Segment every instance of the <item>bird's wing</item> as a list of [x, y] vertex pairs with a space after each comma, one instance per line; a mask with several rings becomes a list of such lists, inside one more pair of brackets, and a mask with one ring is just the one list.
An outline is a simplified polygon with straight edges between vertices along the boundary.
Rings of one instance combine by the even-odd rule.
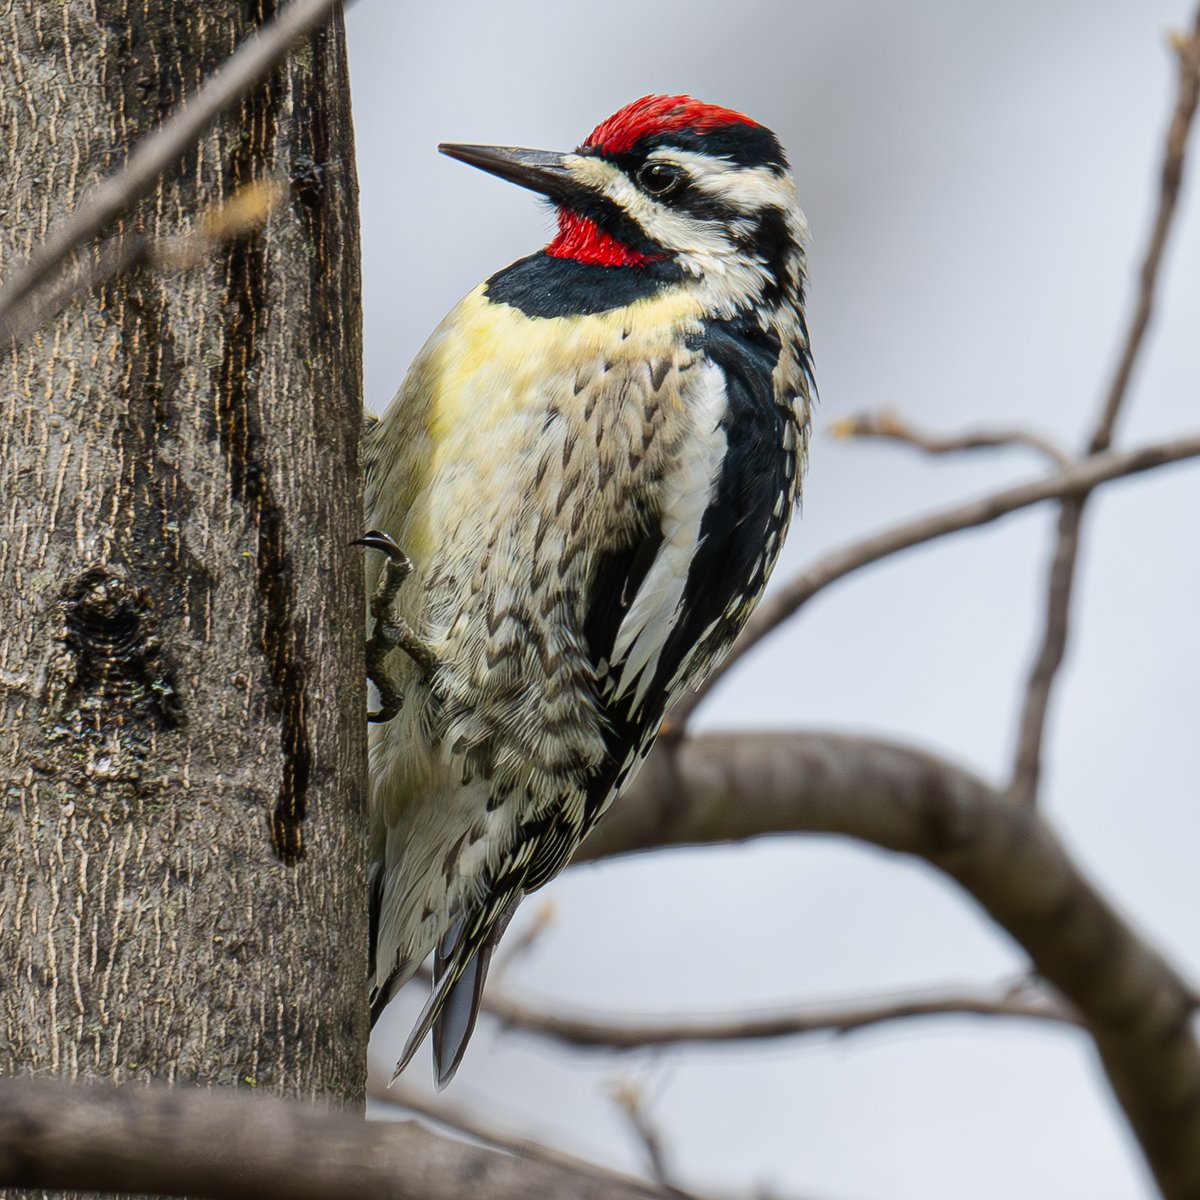
[[[732, 642], [761, 593], [789, 522], [797, 467], [790, 401], [777, 399], [772, 377], [779, 346], [730, 323], [714, 323], [707, 328], [701, 346], [709, 362], [687, 402], [712, 429], [698, 427], [690, 455], [664, 476], [657, 518], [640, 539], [604, 557], [596, 571], [585, 630], [591, 655], [602, 671], [600, 696], [607, 721], [608, 764], [592, 779], [582, 832], [586, 833], [619, 791], [639, 757], [647, 753], [669, 707], [687, 687], [694, 685]], [[710, 469], [708, 480], [699, 480], [698, 463]]]

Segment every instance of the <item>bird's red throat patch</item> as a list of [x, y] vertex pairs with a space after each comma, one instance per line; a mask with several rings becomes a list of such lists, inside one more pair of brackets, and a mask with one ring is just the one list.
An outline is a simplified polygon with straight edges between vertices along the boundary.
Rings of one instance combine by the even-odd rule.
[[637, 267], [661, 260], [663, 255], [649, 255], [633, 250], [599, 227], [593, 220], [561, 207], [558, 212], [559, 232], [546, 249], [546, 254], [552, 257], [572, 259], [586, 264], [613, 267]]

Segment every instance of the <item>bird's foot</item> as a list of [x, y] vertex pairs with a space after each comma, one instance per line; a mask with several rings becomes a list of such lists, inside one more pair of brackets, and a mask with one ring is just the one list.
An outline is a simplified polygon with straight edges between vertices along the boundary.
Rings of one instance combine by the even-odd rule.
[[371, 530], [352, 543], [380, 551], [386, 556], [384, 570], [370, 602], [370, 610], [374, 626], [366, 645], [367, 678], [375, 685], [380, 697], [380, 709], [368, 713], [368, 720], [373, 723], [385, 723], [395, 717], [402, 707], [404, 697], [400, 688], [386, 670], [385, 661], [394, 648], [401, 648], [421, 669], [423, 681], [431, 677], [437, 665], [436, 656], [410, 625], [394, 612], [395, 599], [403, 582], [412, 573], [412, 562], [390, 535], [383, 531]]

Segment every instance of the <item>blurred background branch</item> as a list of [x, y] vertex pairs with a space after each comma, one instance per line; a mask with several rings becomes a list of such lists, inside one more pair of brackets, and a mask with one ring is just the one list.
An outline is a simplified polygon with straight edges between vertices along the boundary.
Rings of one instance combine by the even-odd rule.
[[[6, 273], [0, 287], [0, 347], [25, 336], [71, 297], [143, 261], [168, 260], [170, 249], [132, 238], [112, 245], [91, 267], [83, 267], [61, 279], [57, 277], [74, 252], [99, 235], [124, 211], [152, 190], [164, 172], [197, 143], [206, 130], [286, 57], [299, 40], [325, 22], [343, 0], [293, 0], [272, 20], [265, 22], [153, 132], [134, 145], [122, 167], [83, 197], [71, 214], [51, 229], [24, 265]], [[241, 231], [226, 227], [218, 232], [217, 241], [236, 235]], [[272, 205], [267, 203], [251, 224], [258, 224]], [[44, 297], [34, 295], [47, 282], [52, 285]]]
[[674, 1045], [783, 1038], [810, 1035], [842, 1036], [893, 1022], [932, 1017], [959, 1016], [1001, 1017], [1042, 1021], [1079, 1027], [1079, 1017], [1070, 1007], [1047, 995], [1028, 995], [1006, 988], [984, 992], [943, 989], [936, 993], [928, 990], [905, 998], [879, 998], [820, 1006], [811, 1004], [761, 1013], [744, 1011], [718, 1016], [685, 1015], [650, 1018], [547, 1012], [501, 994], [489, 994], [483, 1010], [507, 1029], [564, 1042], [574, 1047], [623, 1051]]
[[[1141, 268], [1136, 300], [1120, 358], [1087, 447], [1092, 456], [1108, 449], [1140, 355], [1153, 312], [1164, 253], [1176, 212], [1192, 125], [1200, 92], [1200, 8], [1196, 11], [1191, 33], [1172, 38], [1178, 70], [1176, 99], [1163, 153], [1157, 209]], [[1046, 597], [1044, 627], [1041, 642], [1029, 675], [1019, 722], [1014, 765], [1008, 792], [1013, 803], [1030, 805], [1036, 802], [1042, 771], [1043, 746], [1051, 694], [1065, 655], [1069, 631], [1071, 602], [1084, 512], [1090, 493], [1080, 492], [1065, 499], [1060, 510]]]
[[1016, 805], [976, 776], [933, 755], [871, 739], [842, 736], [747, 732], [703, 735], [678, 744], [660, 743], [633, 785], [582, 849], [590, 857], [799, 832], [849, 835], [890, 850], [917, 855], [949, 875], [1023, 947], [1037, 972], [1069, 1001], [1092, 1036], [1111, 1082], [1166, 1197], [1184, 1197], [1200, 1187], [1200, 1048], [1190, 1026], [1195, 991], [1086, 877], [1046, 822], [1027, 807]]
[[1016, 428], [1000, 429], [978, 429], [950, 436], [919, 430], [894, 411], [887, 410], [880, 413], [867, 413], [852, 415], [834, 423], [829, 431], [832, 436], [841, 439], [872, 439], [891, 440], [906, 444], [932, 455], [954, 454], [985, 449], [1020, 447], [1033, 450], [1060, 468], [1067, 468], [1073, 461], [1070, 455], [1045, 435], [1034, 431]]

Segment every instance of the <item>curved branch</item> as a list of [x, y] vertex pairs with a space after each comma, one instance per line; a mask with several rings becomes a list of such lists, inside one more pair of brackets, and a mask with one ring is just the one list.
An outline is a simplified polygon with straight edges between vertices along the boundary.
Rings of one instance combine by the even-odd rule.
[[561, 1041], [576, 1047], [622, 1051], [649, 1047], [782, 1038], [816, 1034], [846, 1035], [883, 1024], [926, 1017], [971, 1016], [1016, 1018], [1078, 1026], [1081, 1020], [1068, 1006], [1044, 996], [978, 992], [931, 994], [927, 992], [909, 997], [824, 1007], [810, 1006], [757, 1014], [739, 1013], [713, 1017], [685, 1016], [624, 1021], [606, 1016], [566, 1016], [537, 1009], [502, 996], [486, 995], [483, 1010], [509, 1028]]
[[[401, 1081], [389, 1086], [384, 1082], [392, 1072], [389, 1064], [386, 1073], [370, 1071], [368, 1081], [368, 1095], [373, 1102], [389, 1113], [404, 1112], [420, 1116], [436, 1124], [524, 1159], [549, 1163], [567, 1170], [593, 1174], [601, 1170], [595, 1165], [526, 1137], [502, 1131], [484, 1122], [468, 1108], [446, 1101], [444, 1093], [434, 1099]], [[690, 1191], [685, 1192], [664, 1178], [659, 1180], [659, 1190], [650, 1194], [661, 1200], [716, 1200], [713, 1194], [699, 1195]], [[613, 1176], [619, 1186], [628, 1186], [628, 1181], [624, 1176]], [[624, 1200], [626, 1192], [616, 1191], [612, 1200]], [[655, 1132], [648, 1128], [644, 1131], [653, 1138]], [[661, 1172], [661, 1158], [657, 1169]]]
[[486, 1196], [490, 1200], [661, 1200], [664, 1192], [602, 1169], [526, 1159], [439, 1137], [411, 1123], [374, 1122], [276, 1099], [224, 1091], [88, 1087], [56, 1081], [0, 1079], [0, 1186], [142, 1193], [241, 1200], [456, 1200], [466, 1195]]
[[445, 1092], [431, 1096], [417, 1087], [406, 1083], [403, 1075], [391, 1086], [386, 1082], [392, 1073], [393, 1064], [377, 1068], [372, 1062], [368, 1069], [367, 1096], [372, 1103], [385, 1112], [387, 1121], [402, 1121], [414, 1115], [497, 1150], [525, 1159], [548, 1163], [570, 1170], [595, 1170], [595, 1165], [541, 1142], [506, 1131], [488, 1123], [469, 1107], [446, 1099]]
[[981, 778], [936, 756], [872, 739], [780, 733], [706, 735], [677, 745], [660, 744], [633, 785], [584, 844], [580, 857], [594, 858], [667, 846], [725, 842], [772, 834], [804, 832], [846, 835], [924, 859], [957, 881], [1027, 952], [1037, 972], [1077, 1009], [1098, 1050], [1111, 1083], [1165, 1197], [1200, 1196], [1200, 1050], [1189, 1021], [1195, 1005], [1190, 988], [1165, 959], [1111, 905], [1081, 871], [1046, 822], [1032, 809], [1009, 804]]
[[1200, 434], [1193, 434], [1125, 452], [1100, 453], [1081, 460], [1063, 471], [911, 520], [834, 551], [817, 560], [762, 601], [725, 660], [713, 670], [703, 685], [676, 705], [670, 716], [671, 727], [678, 735], [697, 708], [732, 667], [760, 641], [786, 621], [820, 591], [848, 575], [881, 560], [943, 536], [990, 523], [1037, 503], [1086, 493], [1107, 482], [1200, 456]]

